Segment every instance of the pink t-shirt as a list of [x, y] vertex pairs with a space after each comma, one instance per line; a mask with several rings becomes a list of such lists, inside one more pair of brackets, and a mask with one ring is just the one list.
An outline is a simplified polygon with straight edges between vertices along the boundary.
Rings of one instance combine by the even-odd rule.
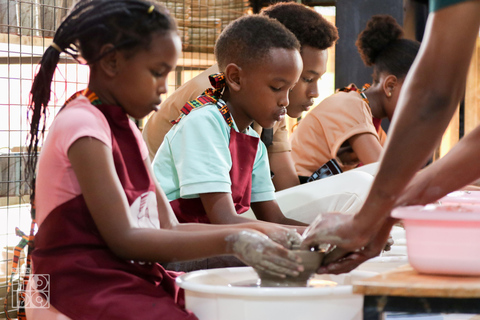
[[[80, 96], [71, 102], [56, 116], [55, 120], [50, 128], [39, 158], [36, 186], [36, 218], [39, 226], [51, 211], [61, 204], [76, 197], [82, 193], [77, 179], [69, 161], [67, 153], [71, 145], [77, 140], [83, 137], [89, 137], [94, 138], [102, 142], [110, 148], [112, 141], [110, 128], [107, 121], [102, 112], [92, 105], [86, 97]], [[142, 158], [146, 159], [148, 155], [148, 150], [136, 125], [130, 120], [130, 125], [140, 146]]]

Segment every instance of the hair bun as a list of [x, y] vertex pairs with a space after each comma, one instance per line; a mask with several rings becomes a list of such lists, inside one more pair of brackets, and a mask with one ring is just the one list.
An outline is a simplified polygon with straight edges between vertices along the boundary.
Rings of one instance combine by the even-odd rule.
[[380, 53], [394, 41], [403, 37], [403, 29], [391, 15], [374, 15], [367, 23], [366, 27], [359, 35], [356, 42], [357, 48], [365, 65], [370, 66], [374, 64], [377, 57]]

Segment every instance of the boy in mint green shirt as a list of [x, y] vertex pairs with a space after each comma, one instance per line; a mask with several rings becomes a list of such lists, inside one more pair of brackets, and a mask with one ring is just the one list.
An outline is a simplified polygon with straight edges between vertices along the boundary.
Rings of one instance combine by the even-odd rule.
[[301, 222], [286, 218], [275, 201], [274, 188], [271, 179], [266, 148], [250, 125], [254, 120], [264, 128], [270, 128], [285, 116], [289, 92], [297, 82], [303, 66], [299, 50], [300, 45], [294, 35], [276, 20], [263, 16], [255, 15], [240, 18], [230, 24], [222, 33], [216, 43], [215, 53], [221, 73], [211, 78], [213, 89], [182, 109], [184, 115], [167, 134], [153, 161], [154, 172], [169, 200], [179, 221], [225, 224], [251, 222], [251, 220], [239, 215], [251, 207], [258, 219], [285, 225], [305, 226]]

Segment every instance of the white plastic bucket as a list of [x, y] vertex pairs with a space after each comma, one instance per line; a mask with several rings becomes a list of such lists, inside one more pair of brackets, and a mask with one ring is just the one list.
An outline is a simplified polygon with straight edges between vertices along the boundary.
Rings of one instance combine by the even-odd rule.
[[226, 268], [194, 271], [183, 275], [177, 278], [177, 284], [185, 289], [186, 303], [187, 309], [193, 311], [200, 320], [263, 320], [267, 319], [286, 320], [312, 320], [325, 319], [348, 320], [362, 320], [363, 295], [352, 294], [352, 281], [376, 275], [378, 273], [363, 271], [353, 271], [347, 274], [337, 275], [316, 275], [314, 278], [338, 282], [336, 287], [303, 287], [293, 288], [277, 287], [273, 288], [255, 287], [237, 287], [230, 284], [249, 282], [255, 282], [258, 277], [252, 267], [244, 267], [240, 268]]

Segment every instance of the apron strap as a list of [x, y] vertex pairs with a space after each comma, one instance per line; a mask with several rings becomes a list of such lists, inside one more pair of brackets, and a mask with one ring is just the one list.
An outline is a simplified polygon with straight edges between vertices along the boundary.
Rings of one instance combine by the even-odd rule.
[[369, 105], [370, 105], [369, 101], [367, 97], [364, 92], [364, 91], [368, 89], [371, 85], [367, 83], [360, 89], [353, 83], [352, 83], [346, 87], [340, 88], [335, 91], [338, 92], [347, 92], [354, 91], [360, 94], [360, 95], [365, 102]]
[[188, 114], [194, 109], [202, 106], [208, 104], [216, 104], [218, 109], [229, 126], [233, 128], [233, 121], [231, 115], [227, 106], [225, 102], [221, 98], [226, 85], [225, 77], [224, 73], [217, 73], [209, 76], [210, 82], [213, 88], [209, 88], [205, 90], [202, 94], [195, 99], [187, 102], [181, 109], [181, 114], [176, 120], [172, 120], [170, 124], [177, 124], [184, 116]]

